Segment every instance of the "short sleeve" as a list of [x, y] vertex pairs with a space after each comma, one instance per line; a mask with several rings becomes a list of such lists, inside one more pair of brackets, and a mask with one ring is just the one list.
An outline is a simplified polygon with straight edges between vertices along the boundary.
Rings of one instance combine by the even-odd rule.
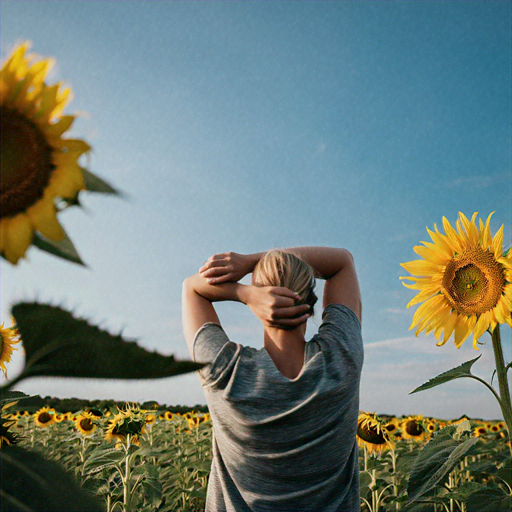
[[363, 346], [361, 330], [361, 325], [358, 318], [352, 310], [346, 306], [337, 304], [329, 304], [324, 310], [322, 316], [322, 322], [318, 330], [317, 339], [323, 346], [323, 348], [332, 352], [335, 348], [339, 355], [352, 366], [361, 369], [363, 362]]
[[194, 339], [192, 347], [193, 361], [206, 365], [199, 372], [206, 384], [213, 384], [221, 378], [227, 369], [231, 367], [240, 350], [239, 345], [231, 342], [224, 331], [221, 326], [215, 323], [209, 322], [203, 325], [197, 332]]

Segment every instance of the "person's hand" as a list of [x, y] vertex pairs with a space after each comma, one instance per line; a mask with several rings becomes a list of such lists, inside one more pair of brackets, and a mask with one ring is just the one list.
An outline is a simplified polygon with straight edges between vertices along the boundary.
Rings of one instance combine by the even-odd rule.
[[199, 270], [200, 275], [206, 279], [209, 284], [218, 284], [228, 282], [237, 282], [247, 274], [251, 272], [254, 266], [254, 259], [249, 255], [240, 254], [233, 252], [229, 252], [212, 255]]
[[266, 287], [248, 286], [247, 288], [246, 303], [259, 320], [266, 326], [287, 329], [293, 329], [304, 323], [311, 315], [311, 308], [308, 304], [295, 305], [297, 300], [302, 299], [299, 295], [288, 288], [267, 286]]

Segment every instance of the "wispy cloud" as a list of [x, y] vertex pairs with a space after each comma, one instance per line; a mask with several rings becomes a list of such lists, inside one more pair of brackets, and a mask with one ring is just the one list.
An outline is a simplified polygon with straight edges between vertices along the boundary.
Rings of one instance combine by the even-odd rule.
[[499, 183], [508, 182], [512, 181], [510, 175], [507, 171], [506, 173], [491, 175], [482, 175], [463, 177], [447, 182], [440, 184], [439, 187], [446, 188], [465, 188], [469, 189], [486, 188]]

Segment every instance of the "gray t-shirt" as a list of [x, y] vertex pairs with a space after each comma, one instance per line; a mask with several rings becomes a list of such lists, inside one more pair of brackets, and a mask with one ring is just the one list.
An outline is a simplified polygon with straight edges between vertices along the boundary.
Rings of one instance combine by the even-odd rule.
[[208, 364], [199, 371], [213, 423], [213, 458], [207, 493], [206, 512], [236, 511], [281, 512], [360, 511], [358, 452], [356, 434], [359, 405], [359, 386], [363, 360], [363, 348], [360, 324], [355, 314], [346, 306], [330, 304], [324, 310], [318, 333], [305, 346], [304, 368], [296, 378], [288, 379], [277, 368], [265, 348], [259, 350], [231, 342], [219, 324], [207, 323], [198, 330], [193, 343], [193, 356], [196, 361]]

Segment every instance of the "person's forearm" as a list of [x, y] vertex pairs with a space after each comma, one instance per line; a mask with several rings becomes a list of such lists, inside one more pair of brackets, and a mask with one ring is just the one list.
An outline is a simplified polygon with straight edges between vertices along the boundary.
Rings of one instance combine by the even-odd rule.
[[199, 274], [195, 274], [185, 280], [185, 285], [190, 287], [199, 295], [212, 302], [229, 301], [235, 301], [247, 304], [247, 286], [239, 283], [230, 282], [213, 285], [208, 283], [206, 279]]
[[296, 255], [313, 267], [317, 276], [323, 279], [328, 279], [352, 261], [352, 255], [348, 250], [340, 248], [322, 247], [309, 247], [296, 247], [285, 249], [286, 251]]

